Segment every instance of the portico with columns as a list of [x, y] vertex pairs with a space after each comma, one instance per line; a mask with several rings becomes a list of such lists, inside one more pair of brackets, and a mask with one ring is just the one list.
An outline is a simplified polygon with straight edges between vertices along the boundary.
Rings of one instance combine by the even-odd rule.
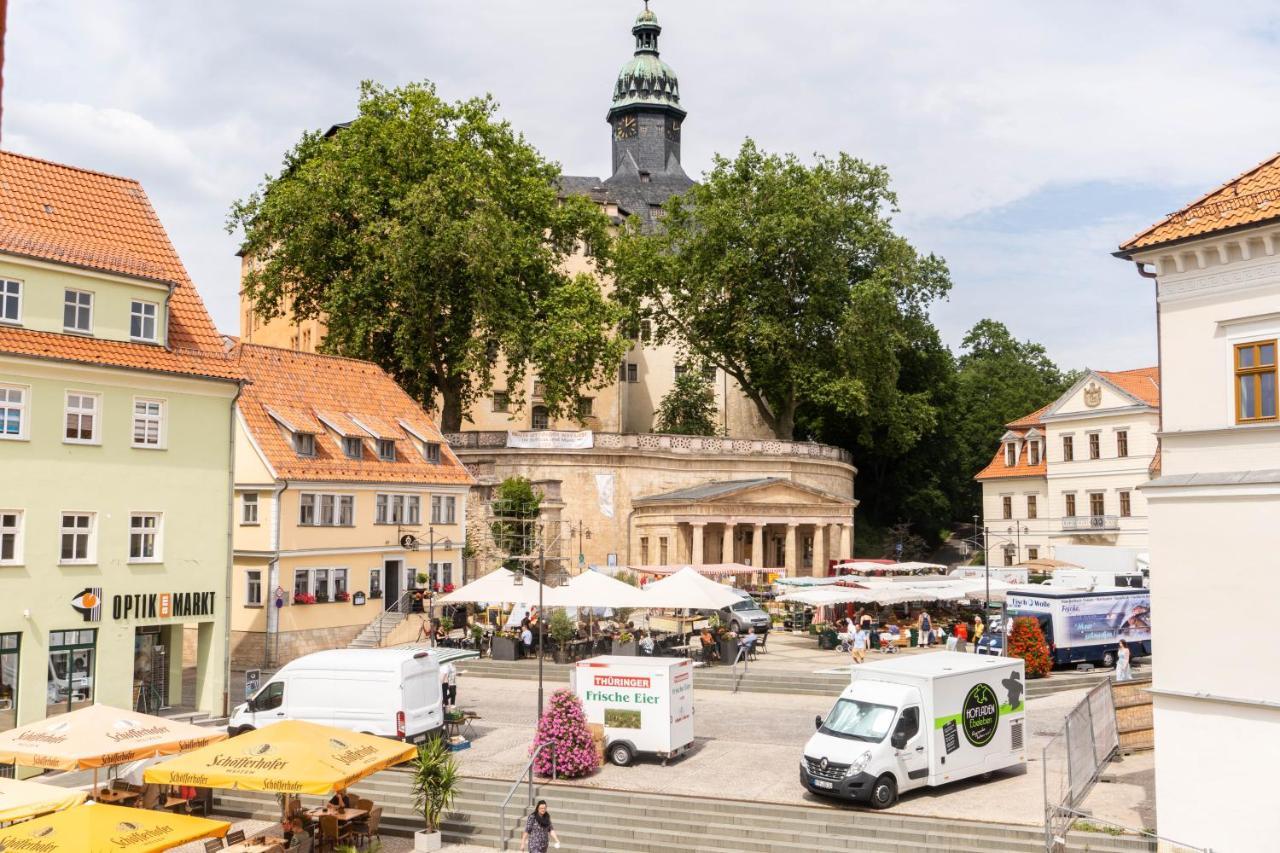
[[781, 478], [723, 481], [635, 499], [630, 531], [629, 564], [648, 565], [739, 563], [783, 573], [790, 577], [824, 575], [828, 560], [852, 557], [854, 499], [844, 498]]

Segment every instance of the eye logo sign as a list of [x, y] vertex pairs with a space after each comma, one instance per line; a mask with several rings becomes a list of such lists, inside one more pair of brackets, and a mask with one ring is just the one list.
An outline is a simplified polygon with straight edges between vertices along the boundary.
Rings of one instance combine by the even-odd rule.
[[985, 683], [977, 683], [969, 690], [963, 703], [961, 715], [962, 728], [966, 739], [972, 746], [983, 747], [992, 741], [997, 730], [999, 721], [999, 701], [993, 689]]
[[76, 611], [81, 614], [85, 622], [96, 622], [101, 621], [102, 605], [102, 587], [90, 587], [84, 589], [71, 599], [71, 607]]

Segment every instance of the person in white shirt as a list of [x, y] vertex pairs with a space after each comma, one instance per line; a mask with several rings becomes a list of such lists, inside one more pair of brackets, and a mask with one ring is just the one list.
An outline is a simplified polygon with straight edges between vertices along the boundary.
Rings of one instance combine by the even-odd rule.
[[530, 625], [526, 623], [523, 628], [521, 635], [521, 641], [525, 655], [531, 657], [534, 642], [533, 635]]
[[652, 634], [646, 631], [643, 635], [639, 642], [639, 649], [642, 655], [652, 656], [655, 648], [655, 642]]
[[456, 685], [456, 668], [452, 662], [448, 662], [441, 665], [439, 669], [443, 705], [447, 708], [456, 705], [457, 690]]

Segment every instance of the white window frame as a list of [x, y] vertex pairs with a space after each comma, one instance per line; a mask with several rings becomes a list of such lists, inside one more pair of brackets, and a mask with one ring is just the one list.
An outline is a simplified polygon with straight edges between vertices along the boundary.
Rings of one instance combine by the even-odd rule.
[[[64, 406], [61, 427], [64, 444], [101, 445], [103, 403], [102, 394], [68, 389], [64, 395]], [[91, 438], [70, 438], [66, 435], [68, 418], [73, 414], [82, 419], [87, 412], [93, 419], [93, 425]], [[82, 407], [73, 409], [70, 400], [73, 395], [79, 398], [89, 398], [95, 402], [91, 414]]]
[[[60, 511], [59, 516], [60, 525], [59, 530], [58, 556], [60, 565], [91, 565], [96, 564], [96, 513], [70, 510]], [[78, 535], [83, 530], [86, 537], [85, 554], [84, 558], [75, 558], [65, 559], [62, 555], [63, 538], [67, 535]], [[79, 517], [83, 516], [89, 519], [88, 528], [81, 528], [77, 526], [66, 527], [66, 516]]]
[[1016, 467], [1018, 456], [1018, 450], [1016, 442], [1005, 442], [1004, 453], [1005, 467]]
[[[351, 593], [350, 582], [350, 569], [344, 566], [334, 567], [321, 566], [312, 568], [295, 568], [293, 578], [294, 588], [288, 598], [292, 602], [292, 596], [297, 593], [296, 584], [298, 573], [306, 573], [306, 593], [315, 596], [318, 604], [334, 603], [336, 599], [337, 587], [336, 581], [340, 572], [344, 582], [344, 587], [349, 597]], [[320, 586], [317, 575], [323, 571], [325, 577], [323, 585], [324, 599], [320, 595]]]
[[[130, 339], [133, 341], [154, 343], [158, 342], [160, 326], [159, 317], [159, 303], [136, 299], [130, 301]], [[143, 333], [146, 329], [146, 324], [149, 319], [153, 327], [151, 336], [133, 334], [133, 323], [135, 318], [139, 319]], [[151, 308], [152, 314], [148, 319], [146, 314], [146, 308]]]
[[[2, 548], [0, 548], [0, 565], [11, 566], [24, 564], [23, 549], [24, 511], [19, 509], [0, 509], [0, 544], [5, 536], [13, 536], [13, 557], [6, 559], [3, 556]], [[16, 520], [14, 526], [5, 526], [3, 520], [4, 515], [16, 515]]]
[[[258, 526], [260, 523], [260, 510], [261, 504], [259, 492], [246, 492], [241, 495], [241, 525], [246, 526]], [[249, 518], [249, 512], [250, 506], [252, 509], [252, 519]]]
[[[431, 524], [456, 524], [456, 495], [431, 495]], [[444, 512], [447, 506], [448, 512]]]
[[[93, 334], [95, 293], [91, 291], [74, 288], [64, 288], [64, 320], [63, 331], [75, 334]], [[85, 295], [89, 297], [87, 308], [88, 312], [88, 329], [76, 326], [66, 326], [66, 309], [69, 304], [69, 295], [74, 293], [78, 296]], [[76, 304], [76, 318], [78, 319], [80, 309], [87, 306], [80, 305], [78, 298]]]
[[[245, 577], [245, 605], [251, 607], [263, 607], [263, 573], [261, 569], [247, 569]], [[253, 594], [256, 587], [256, 596]]]
[[[301, 492], [299, 496], [298, 526], [309, 527], [350, 527], [355, 525], [355, 495], [348, 493], [322, 492]], [[341, 517], [341, 506], [345, 503], [349, 503], [351, 510], [351, 522], [344, 524], [338, 522]], [[312, 522], [303, 521], [303, 509], [309, 504], [312, 509]], [[324, 522], [326, 507], [330, 521]]]
[[335, 523], [336, 526], [350, 527], [355, 525], [355, 495], [337, 495], [337, 501]]
[[21, 402], [14, 404], [6, 400], [0, 403], [0, 411], [18, 410], [19, 430], [17, 434], [10, 434], [0, 433], [0, 440], [21, 441], [29, 440], [29, 430], [31, 406], [31, 387], [26, 385], [2, 384], [0, 390], [5, 392], [16, 391], [20, 392], [22, 398]]
[[406, 524], [416, 526], [421, 524], [421, 498], [417, 495], [406, 495], [404, 515]]
[[[1086, 449], [1089, 461], [1096, 461], [1104, 458], [1102, 453], [1101, 434], [1101, 430], [1090, 430], [1085, 432]], [[1095, 436], [1098, 453], [1096, 457], [1093, 455], [1093, 451]]]
[[[163, 513], [140, 511], [131, 513], [129, 519], [128, 542], [128, 564], [153, 564], [163, 562]], [[135, 556], [134, 549], [134, 535], [145, 537], [149, 535], [152, 539], [152, 556]], [[142, 527], [135, 528], [135, 521], [149, 518], [155, 518], [155, 524], [153, 528]], [[135, 534], [135, 530], [141, 531]]]
[[[383, 567], [371, 567], [369, 570], [368, 595], [372, 600], [374, 598], [379, 599], [383, 597], [385, 589], [383, 585]], [[375, 577], [377, 580], [376, 585], [375, 583]]]
[[[21, 325], [22, 317], [24, 282], [18, 279], [0, 278], [0, 323], [16, 325]], [[12, 299], [16, 307], [16, 316], [11, 318], [6, 316], [4, 312], [5, 306]], [[16, 293], [8, 293], [9, 285], [16, 285]]]
[[[132, 447], [136, 449], [153, 450], [163, 450], [167, 448], [166, 421], [167, 401], [161, 398], [139, 397], [134, 397], [130, 438]], [[140, 421], [155, 424], [156, 442], [137, 441], [137, 428]], [[148, 406], [154, 405], [159, 408], [157, 414], [153, 415], [146, 413], [140, 414], [138, 408], [140, 404]]]
[[381, 525], [390, 524], [390, 495], [386, 493], [377, 493], [375, 497], [375, 518], [374, 523]]

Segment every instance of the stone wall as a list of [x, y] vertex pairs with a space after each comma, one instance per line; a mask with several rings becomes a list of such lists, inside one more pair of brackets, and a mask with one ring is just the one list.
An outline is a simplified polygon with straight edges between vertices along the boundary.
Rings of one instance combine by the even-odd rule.
[[[303, 655], [319, 651], [347, 647], [363, 629], [363, 625], [330, 628], [322, 628], [299, 631], [288, 631], [279, 633], [278, 650], [273, 636], [272, 641], [272, 659], [278, 666]], [[265, 661], [264, 648], [268, 635], [264, 632], [232, 631], [230, 639], [232, 667], [262, 667]]]

